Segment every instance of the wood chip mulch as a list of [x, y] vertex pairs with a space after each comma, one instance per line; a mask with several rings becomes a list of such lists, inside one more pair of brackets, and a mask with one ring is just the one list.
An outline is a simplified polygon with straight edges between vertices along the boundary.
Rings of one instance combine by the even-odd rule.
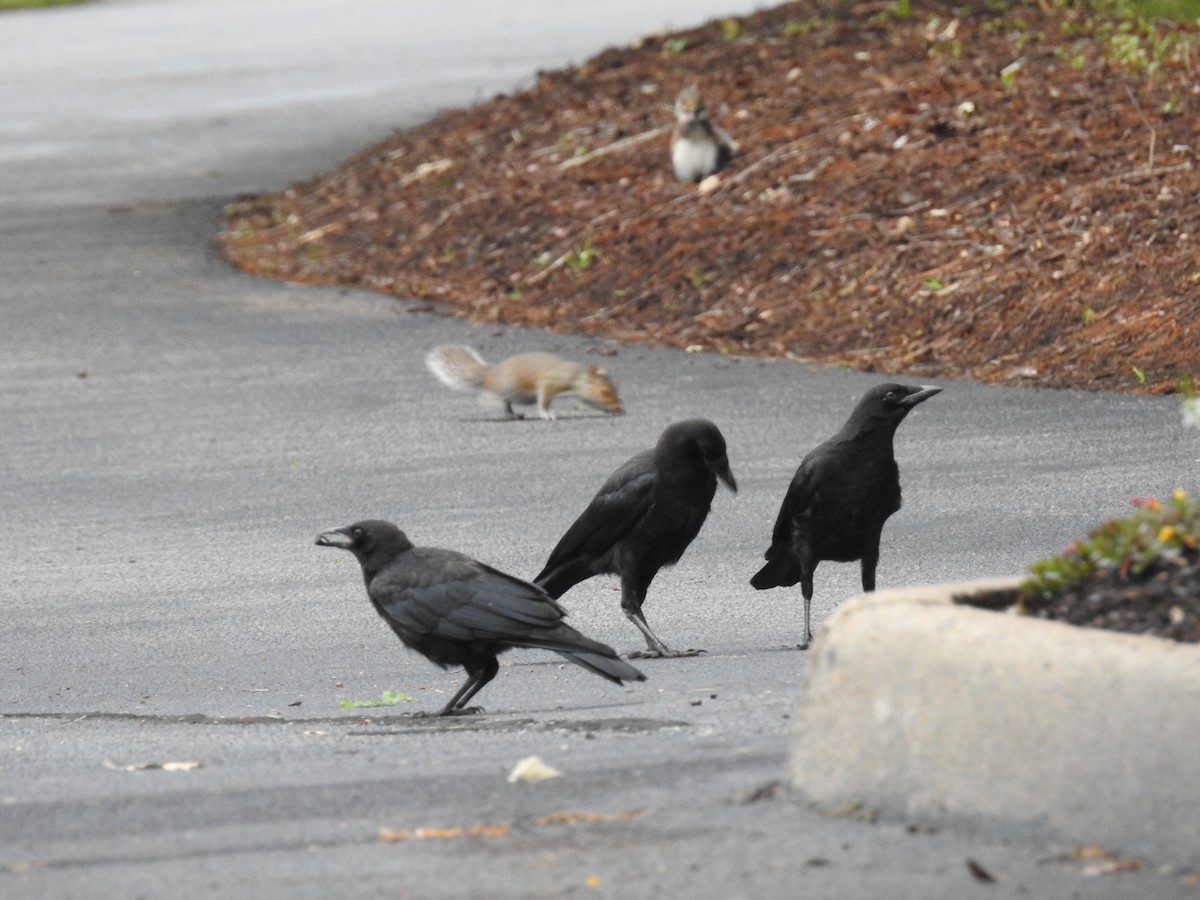
[[[273, 195], [232, 203], [219, 244], [227, 257], [246, 271], [305, 282], [374, 288], [480, 322], [516, 323], [613, 339], [790, 358], [880, 371], [1049, 386], [1170, 392], [1200, 367], [1200, 204], [1196, 203], [1200, 100], [1196, 27], [1157, 24], [1144, 28], [1067, 9], [1021, 3], [1001, 13], [979, 13], [933, 1], [902, 21], [883, 3], [822, 8], [795, 3], [606, 51], [578, 67], [541, 74], [529, 89], [444, 115], [362, 152], [332, 173]], [[689, 81], [699, 84], [716, 121], [738, 141], [740, 152], [712, 185], [679, 184], [669, 170], [668, 131], [674, 94]]]

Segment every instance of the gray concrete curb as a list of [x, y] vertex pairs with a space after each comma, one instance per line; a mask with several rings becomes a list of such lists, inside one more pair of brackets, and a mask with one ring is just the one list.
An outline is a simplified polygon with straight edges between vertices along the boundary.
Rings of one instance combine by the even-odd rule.
[[843, 604], [816, 639], [800, 707], [791, 758], [792, 783], [819, 806], [831, 810], [852, 804], [926, 824], [977, 824], [1030, 831], [1075, 844], [1097, 845], [1152, 861], [1184, 866], [1200, 866], [1200, 648], [1153, 638], [1118, 634], [954, 605], [951, 597], [1014, 584], [1010, 581], [982, 581], [877, 592]]

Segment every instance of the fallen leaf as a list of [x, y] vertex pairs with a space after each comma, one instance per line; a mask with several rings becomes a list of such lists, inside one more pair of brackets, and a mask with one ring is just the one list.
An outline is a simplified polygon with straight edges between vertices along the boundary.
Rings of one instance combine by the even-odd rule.
[[778, 795], [781, 789], [781, 785], [779, 781], [772, 781], [760, 786], [746, 796], [743, 802], [747, 804], [773, 798]]
[[587, 878], [585, 883], [588, 888], [598, 888], [601, 884], [601, 880], [598, 876], [592, 875]]
[[129, 772], [159, 769], [166, 771], [187, 771], [199, 768], [203, 765], [200, 760], [191, 760], [156, 762], [148, 762], [125, 764], [116, 762], [112, 760], [104, 760], [102, 765], [113, 770]]
[[561, 772], [547, 765], [538, 756], [530, 756], [519, 760], [507, 778], [508, 782], [513, 783], [520, 781], [532, 782], [534, 783], [561, 776]]
[[873, 822], [877, 816], [877, 812], [864, 806], [861, 800], [855, 799], [846, 802], [843, 806], [833, 809], [823, 810], [823, 814], [828, 817], [841, 818], [849, 818], [862, 821]]
[[377, 699], [359, 700], [342, 700], [338, 705], [343, 709], [352, 709], [393, 705], [404, 702], [408, 702], [414, 700], [411, 696], [402, 692], [386, 690], [382, 692], [381, 697]]
[[649, 808], [636, 810], [605, 813], [597, 813], [566, 811], [555, 812], [538, 818], [536, 822], [540, 825], [575, 825], [583, 823], [618, 821], [627, 821], [643, 817], [649, 813]]
[[973, 859], [967, 858], [966, 863], [967, 867], [972, 876], [978, 881], [986, 883], [992, 883], [996, 881], [995, 877], [986, 869]]
[[379, 831], [378, 840], [385, 842], [398, 842], [410, 840], [434, 840], [476, 836], [485, 837], [495, 837], [506, 836], [511, 828], [506, 824], [489, 824], [479, 823], [468, 827], [434, 828], [425, 827], [410, 831], [397, 831], [384, 828]]
[[203, 764], [198, 760], [184, 760], [182, 761], [169, 761], [161, 764], [161, 768], [165, 771], [188, 771], [199, 768]]
[[1115, 858], [1115, 854], [1103, 848], [1096, 846], [1083, 846], [1077, 848], [1069, 853], [1068, 858], [1076, 860], [1088, 860], [1103, 859], [1110, 860]]
[[1081, 870], [1081, 874], [1089, 877], [1093, 876], [1125, 873], [1139, 870], [1142, 862], [1133, 858], [1114, 858], [1095, 861], [1087, 864]]

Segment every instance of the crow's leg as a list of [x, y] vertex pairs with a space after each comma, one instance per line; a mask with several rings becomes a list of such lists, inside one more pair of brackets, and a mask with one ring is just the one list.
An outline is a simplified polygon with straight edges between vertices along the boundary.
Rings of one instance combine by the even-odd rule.
[[864, 554], [861, 561], [861, 578], [863, 592], [874, 592], [876, 585], [876, 571], [879, 555], [879, 545], [877, 540], [873, 547], [869, 548]]
[[482, 711], [480, 707], [467, 707], [466, 704], [486, 685], [494, 678], [498, 671], [499, 665], [498, 661], [494, 656], [480, 664], [476, 659], [464, 664], [469, 677], [456, 693], [437, 715], [442, 716], [468, 715], [477, 713]]
[[812, 637], [810, 623], [811, 601], [813, 594], [813, 576], [817, 563], [803, 556], [801, 562], [801, 575], [800, 580], [804, 605], [804, 633], [802, 642], [797, 649], [805, 650], [809, 647]]
[[652, 575], [643, 581], [635, 576], [626, 576], [621, 577], [622, 587], [622, 610], [632, 623], [642, 632], [647, 644], [647, 650], [630, 652], [627, 656], [632, 659], [686, 657], [698, 655], [705, 651], [692, 649], [684, 651], [673, 650], [657, 637], [647, 623], [642, 610], [642, 606]]

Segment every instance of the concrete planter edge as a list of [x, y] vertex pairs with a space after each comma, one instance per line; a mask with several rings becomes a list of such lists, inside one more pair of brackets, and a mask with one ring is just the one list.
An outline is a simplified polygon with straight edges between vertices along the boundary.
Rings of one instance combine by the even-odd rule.
[[840, 809], [852, 804], [923, 824], [995, 827], [1077, 845], [1095, 845], [1165, 864], [1200, 867], [1200, 648], [1157, 638], [1119, 634], [955, 604], [952, 598], [1015, 585], [1011, 579], [920, 586], [865, 594], [839, 607], [816, 638], [799, 708], [789, 768], [793, 785], [821, 808]]

